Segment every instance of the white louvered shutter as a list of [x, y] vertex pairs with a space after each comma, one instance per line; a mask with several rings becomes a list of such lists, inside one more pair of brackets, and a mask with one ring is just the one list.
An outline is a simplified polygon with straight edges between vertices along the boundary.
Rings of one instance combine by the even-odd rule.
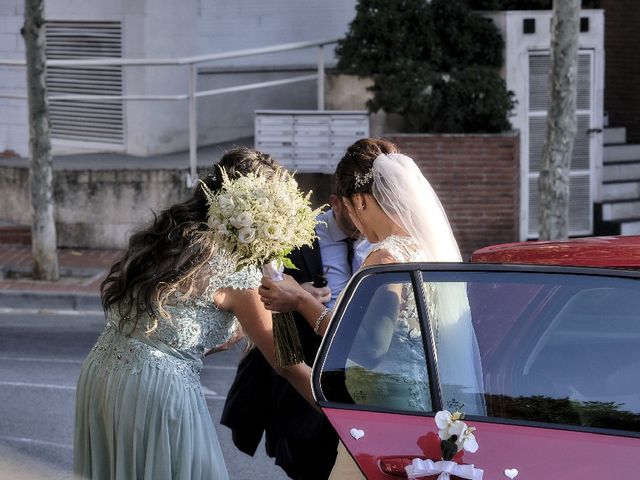
[[[123, 145], [124, 139], [123, 116], [123, 100], [113, 100], [81, 101], [77, 100], [50, 100], [51, 138], [101, 144]], [[48, 59], [78, 59], [122, 57], [122, 31], [121, 22], [49, 21], [46, 25], [46, 51]], [[92, 67], [48, 67], [47, 72], [47, 87], [50, 96], [64, 94], [123, 95], [122, 66]]]
[[[592, 165], [591, 156], [591, 140], [588, 130], [592, 127], [593, 109], [592, 105], [593, 63], [593, 52], [580, 50], [578, 61], [577, 110], [577, 129], [570, 170], [569, 236], [593, 234], [593, 206], [591, 186]], [[543, 159], [546, 132], [547, 112], [549, 105], [549, 74], [550, 58], [548, 53], [530, 53], [529, 58], [528, 158], [528, 238], [537, 238], [539, 226], [538, 216], [539, 210], [538, 178]]]

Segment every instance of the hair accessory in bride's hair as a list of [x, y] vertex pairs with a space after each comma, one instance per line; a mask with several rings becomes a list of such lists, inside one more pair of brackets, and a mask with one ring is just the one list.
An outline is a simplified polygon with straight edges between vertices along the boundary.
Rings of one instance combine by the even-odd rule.
[[370, 170], [368, 172], [363, 174], [358, 172], [355, 173], [355, 180], [354, 185], [355, 189], [358, 189], [370, 183], [373, 177], [373, 172], [374, 171]]

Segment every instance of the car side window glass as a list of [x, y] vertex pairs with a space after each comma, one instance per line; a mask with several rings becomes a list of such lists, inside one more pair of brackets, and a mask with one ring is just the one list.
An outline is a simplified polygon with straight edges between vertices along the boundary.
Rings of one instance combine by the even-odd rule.
[[[490, 417], [640, 432], [640, 382], [634, 381], [640, 368], [640, 298], [637, 279], [611, 276], [590, 275], [502, 272], [466, 272], [467, 295], [479, 356], [485, 412]], [[450, 348], [460, 345], [457, 335], [442, 336], [442, 324], [437, 339], [438, 367], [443, 394], [446, 398], [448, 384], [455, 395], [460, 395], [447, 372], [447, 357], [454, 361], [457, 355]], [[439, 286], [447, 276], [427, 273], [424, 277]], [[474, 365], [472, 358], [458, 360], [460, 365]]]
[[428, 318], [436, 347], [436, 356], [443, 406], [452, 411], [460, 409], [466, 414], [481, 415], [486, 414], [480, 353], [469, 301], [466, 282], [446, 281], [432, 282], [426, 280], [423, 285]]
[[348, 401], [359, 405], [404, 411], [428, 412], [432, 410], [429, 383], [423, 338], [412, 282], [408, 273], [389, 273], [365, 277], [358, 286], [353, 297], [349, 300], [332, 343], [321, 376], [324, 394], [330, 401]]

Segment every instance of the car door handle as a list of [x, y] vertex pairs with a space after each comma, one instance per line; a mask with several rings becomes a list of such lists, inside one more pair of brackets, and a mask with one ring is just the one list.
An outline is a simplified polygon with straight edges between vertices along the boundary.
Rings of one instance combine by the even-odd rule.
[[404, 468], [412, 463], [412, 459], [407, 457], [386, 457], [379, 460], [379, 466], [382, 472], [388, 475], [403, 478], [407, 478], [407, 474]]

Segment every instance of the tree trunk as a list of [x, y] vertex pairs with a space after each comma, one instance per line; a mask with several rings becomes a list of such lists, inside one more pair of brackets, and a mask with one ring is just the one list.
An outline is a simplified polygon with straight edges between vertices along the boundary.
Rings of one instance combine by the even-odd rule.
[[50, 137], [48, 103], [46, 93], [46, 73], [45, 66], [46, 60], [43, 10], [45, 0], [25, 0], [25, 22], [22, 31], [26, 46], [27, 81], [29, 116], [30, 156], [30, 187], [33, 212], [32, 233], [33, 278], [45, 280], [55, 280], [59, 279], [56, 239], [56, 231], [53, 213], [52, 161]]
[[576, 115], [577, 66], [580, 13], [580, 0], [554, 0], [551, 34], [550, 75], [550, 107], [548, 112], [546, 141], [542, 166], [538, 183], [540, 203], [539, 226], [539, 239], [544, 240], [568, 239], [569, 205], [569, 174], [575, 136], [577, 127]]

